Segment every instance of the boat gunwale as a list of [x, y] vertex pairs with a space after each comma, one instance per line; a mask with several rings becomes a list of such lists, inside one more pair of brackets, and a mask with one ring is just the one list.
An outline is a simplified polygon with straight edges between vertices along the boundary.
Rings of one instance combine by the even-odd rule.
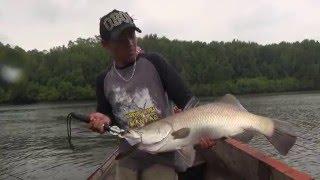
[[248, 155], [255, 159], [256, 159], [270, 167], [278, 171], [288, 177], [293, 179], [306, 180], [313, 180], [314, 178], [306, 173], [300, 171], [288, 165], [283, 162], [272, 157], [253, 147], [248, 144], [242, 142], [231, 138], [229, 138], [224, 141], [233, 147], [233, 148], [237, 148], [239, 151], [243, 152]]
[[[224, 142], [234, 148], [243, 153], [271, 167], [271, 168], [276, 170], [288, 177], [293, 179], [306, 180], [313, 180], [314, 178], [306, 173], [300, 171], [270, 156], [247, 144], [231, 138], [227, 138]], [[119, 147], [117, 147], [104, 161], [102, 165], [98, 166], [100, 167], [94, 171], [87, 179], [90, 180], [97, 179], [110, 169], [112, 167], [112, 163], [116, 158], [119, 153]]]

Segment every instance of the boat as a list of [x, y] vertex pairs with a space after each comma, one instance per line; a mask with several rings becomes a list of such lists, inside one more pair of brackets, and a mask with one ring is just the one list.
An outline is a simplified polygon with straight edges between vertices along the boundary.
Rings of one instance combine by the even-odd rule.
[[[205, 157], [206, 161], [206, 172], [205, 179], [247, 179], [252, 180], [256, 179], [261, 180], [287, 180], [291, 179], [302, 180], [311, 180], [315, 178], [290, 166], [263, 153], [247, 144], [237, 140], [229, 138], [222, 142], [218, 142], [214, 149], [207, 150]], [[88, 180], [115, 179], [115, 160], [120, 150], [116, 148], [105, 160], [104, 163], [87, 178]], [[153, 176], [157, 176], [157, 171], [153, 171]]]

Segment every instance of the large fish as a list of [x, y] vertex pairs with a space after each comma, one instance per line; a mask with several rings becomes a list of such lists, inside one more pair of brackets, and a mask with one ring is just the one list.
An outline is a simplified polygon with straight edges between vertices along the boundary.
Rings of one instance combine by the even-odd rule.
[[[138, 149], [153, 153], [165, 152], [177, 150], [188, 150], [186, 151], [192, 150], [194, 145], [199, 143], [201, 137], [210, 137], [214, 139], [218, 139], [238, 136], [246, 132], [254, 132], [263, 134], [277, 150], [281, 155], [286, 155], [296, 141], [296, 136], [289, 124], [278, 120], [253, 114], [247, 111], [233, 95], [228, 94], [216, 102], [196, 107], [191, 109], [168, 117], [140, 128], [128, 130], [130, 131], [122, 136], [132, 145], [136, 145]], [[193, 161], [195, 157], [190, 157], [189, 161]]]

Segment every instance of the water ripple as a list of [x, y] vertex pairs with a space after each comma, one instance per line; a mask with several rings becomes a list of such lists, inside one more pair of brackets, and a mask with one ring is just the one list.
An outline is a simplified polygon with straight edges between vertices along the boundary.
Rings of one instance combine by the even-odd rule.
[[[0, 179], [84, 179], [98, 167], [105, 157], [113, 148], [115, 144], [115, 139], [109, 136], [96, 134], [89, 131], [86, 124], [75, 122], [72, 124], [73, 130], [73, 136], [72, 141], [75, 146], [74, 150], [69, 149], [66, 137], [66, 126], [65, 115], [72, 111], [76, 112], [87, 113], [94, 110], [94, 103], [78, 103], [64, 104], [54, 103], [52, 104], [42, 104], [23, 106], [0, 106], [0, 140], [1, 155], [0, 158]], [[286, 95], [240, 96], [239, 98], [243, 105], [251, 112], [257, 114], [284, 120], [297, 126], [297, 134], [299, 137], [296, 144], [292, 149], [287, 156], [280, 156], [264, 137], [260, 136], [255, 137], [251, 143], [251, 145], [264, 152], [288, 164], [293, 167], [310, 174], [314, 177], [320, 179], [320, 111], [320, 94], [300, 94]]]

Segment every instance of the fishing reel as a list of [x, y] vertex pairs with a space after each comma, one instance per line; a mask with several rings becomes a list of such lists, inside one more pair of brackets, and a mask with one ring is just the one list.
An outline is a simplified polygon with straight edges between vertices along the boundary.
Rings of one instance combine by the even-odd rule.
[[[67, 130], [68, 142], [71, 149], [74, 149], [74, 147], [71, 141], [71, 120], [74, 119], [87, 123], [90, 123], [90, 119], [88, 115], [85, 115], [77, 113], [72, 112], [67, 115]], [[104, 126], [104, 130], [108, 133], [114, 136], [117, 136], [121, 138], [123, 134], [125, 134], [127, 131], [119, 127], [114, 125], [115, 126]]]

